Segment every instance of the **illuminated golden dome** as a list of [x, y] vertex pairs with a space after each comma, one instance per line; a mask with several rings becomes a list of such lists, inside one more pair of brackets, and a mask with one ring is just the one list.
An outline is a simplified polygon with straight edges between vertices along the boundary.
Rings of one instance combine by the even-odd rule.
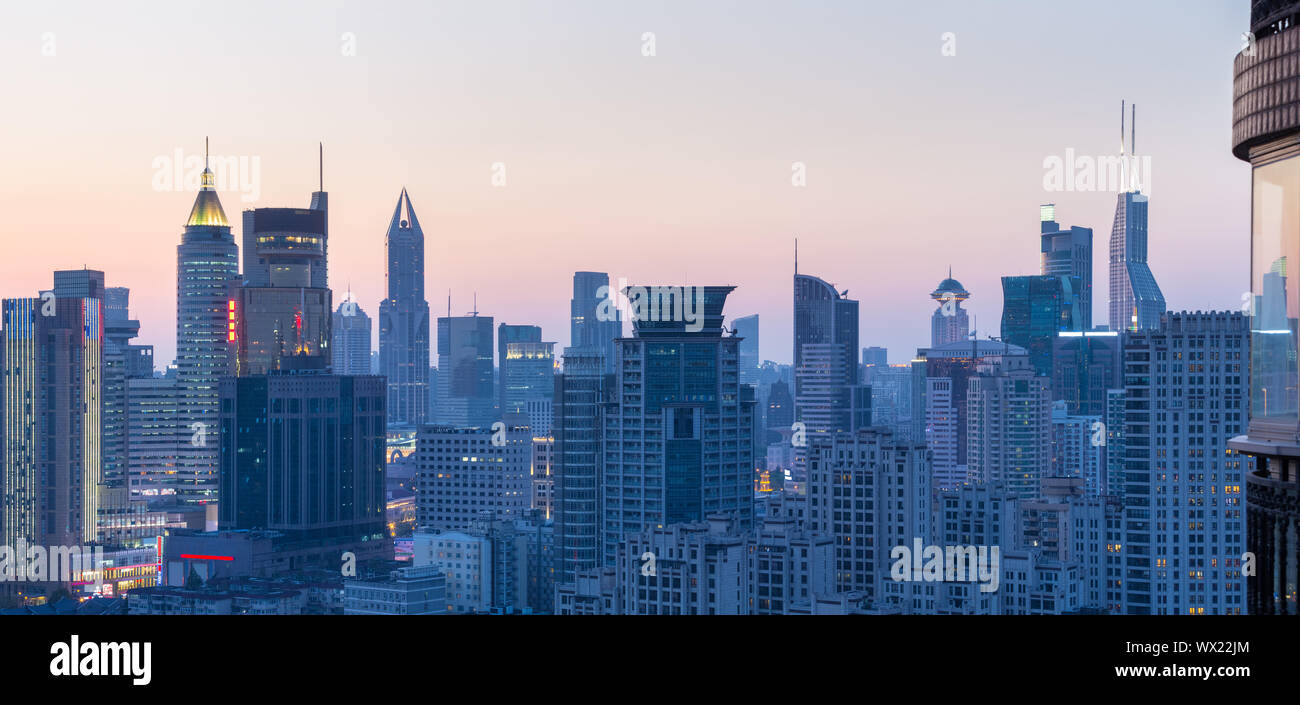
[[215, 189], [215, 179], [211, 169], [205, 168], [202, 174], [202, 185], [195, 202], [188, 220], [186, 226], [203, 226], [230, 227], [227, 220]]

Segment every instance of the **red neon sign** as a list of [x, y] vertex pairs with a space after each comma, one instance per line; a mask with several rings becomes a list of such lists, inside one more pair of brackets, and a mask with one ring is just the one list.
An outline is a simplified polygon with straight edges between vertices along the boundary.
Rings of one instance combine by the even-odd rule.
[[192, 560], [208, 560], [233, 561], [234, 557], [228, 556], [205, 555], [197, 554], [180, 554], [180, 558]]

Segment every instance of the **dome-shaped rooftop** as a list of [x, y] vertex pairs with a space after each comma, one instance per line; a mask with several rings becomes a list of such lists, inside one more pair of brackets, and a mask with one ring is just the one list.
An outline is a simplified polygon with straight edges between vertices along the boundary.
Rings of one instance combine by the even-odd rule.
[[229, 227], [229, 223], [219, 200], [214, 183], [214, 176], [210, 169], [205, 168], [201, 176], [202, 186], [197, 196], [187, 223], [187, 227], [198, 226]]
[[951, 277], [951, 268], [950, 267], [949, 277], [940, 282], [937, 288], [931, 293], [931, 297], [935, 299], [942, 299], [955, 298], [960, 300], [964, 300], [970, 297], [970, 293], [966, 290], [960, 282]]

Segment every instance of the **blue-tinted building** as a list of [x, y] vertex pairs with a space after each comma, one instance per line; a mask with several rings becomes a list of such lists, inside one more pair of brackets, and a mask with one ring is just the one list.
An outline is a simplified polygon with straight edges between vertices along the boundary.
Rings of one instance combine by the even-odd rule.
[[1093, 229], [1076, 226], [1062, 227], [1055, 219], [1055, 204], [1047, 204], [1040, 207], [1041, 275], [1074, 276], [1080, 278], [1080, 289], [1079, 293], [1081, 325], [1083, 330], [1091, 330], [1093, 325], [1092, 305], [1093, 299]]
[[1038, 375], [1051, 377], [1053, 344], [1060, 331], [1082, 331], [1081, 279], [1071, 276], [1038, 275], [1034, 276], [1002, 276], [1004, 304], [1001, 322], [1001, 334], [1003, 341], [1025, 348], [1029, 352], [1031, 364]]

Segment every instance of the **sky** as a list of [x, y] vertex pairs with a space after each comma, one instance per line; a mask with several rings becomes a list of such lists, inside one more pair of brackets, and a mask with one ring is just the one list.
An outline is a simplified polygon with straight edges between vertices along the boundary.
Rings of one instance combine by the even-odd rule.
[[317, 186], [317, 143], [325, 143], [324, 184], [330, 195], [329, 277], [337, 302], [348, 287], [372, 318], [384, 293], [384, 234], [400, 191], [407, 188], [426, 236], [426, 292], [436, 315], [477, 311], [505, 323], [542, 325], [544, 338], [567, 346], [572, 272], [592, 269], [632, 283], [736, 285], [725, 309], [730, 317], [761, 314], [761, 356], [784, 363], [791, 360], [793, 242], [798, 237], [800, 272], [828, 279], [861, 303], [861, 344], [887, 346], [891, 362], [903, 362], [929, 343], [930, 292], [951, 269], [973, 296], [967, 304], [981, 337], [999, 332], [1002, 275], [1039, 273], [1039, 204], [1055, 201], [1060, 223], [1094, 228], [1094, 320], [1105, 323], [1108, 244], [1116, 194], [1045, 189], [1046, 158], [1118, 154], [1120, 100], [1138, 103], [1137, 153], [1150, 157], [1150, 264], [1172, 310], [1237, 309], [1248, 286], [1249, 167], [1230, 155], [1232, 59], [1249, 24], [1247, 0], [1049, 2], [1009, 0], [803, 2], [703, 1], [370, 2], [61, 2], [0, 5], [0, 297], [32, 296], [52, 286], [52, 270], [88, 267], [105, 271], [108, 285], [130, 287], [132, 312], [160, 367], [175, 356], [175, 253], [195, 192], [166, 180], [176, 155], [196, 160], [209, 136], [213, 155], [242, 159], [249, 175], [219, 194], [238, 240], [241, 209], [306, 205]]

